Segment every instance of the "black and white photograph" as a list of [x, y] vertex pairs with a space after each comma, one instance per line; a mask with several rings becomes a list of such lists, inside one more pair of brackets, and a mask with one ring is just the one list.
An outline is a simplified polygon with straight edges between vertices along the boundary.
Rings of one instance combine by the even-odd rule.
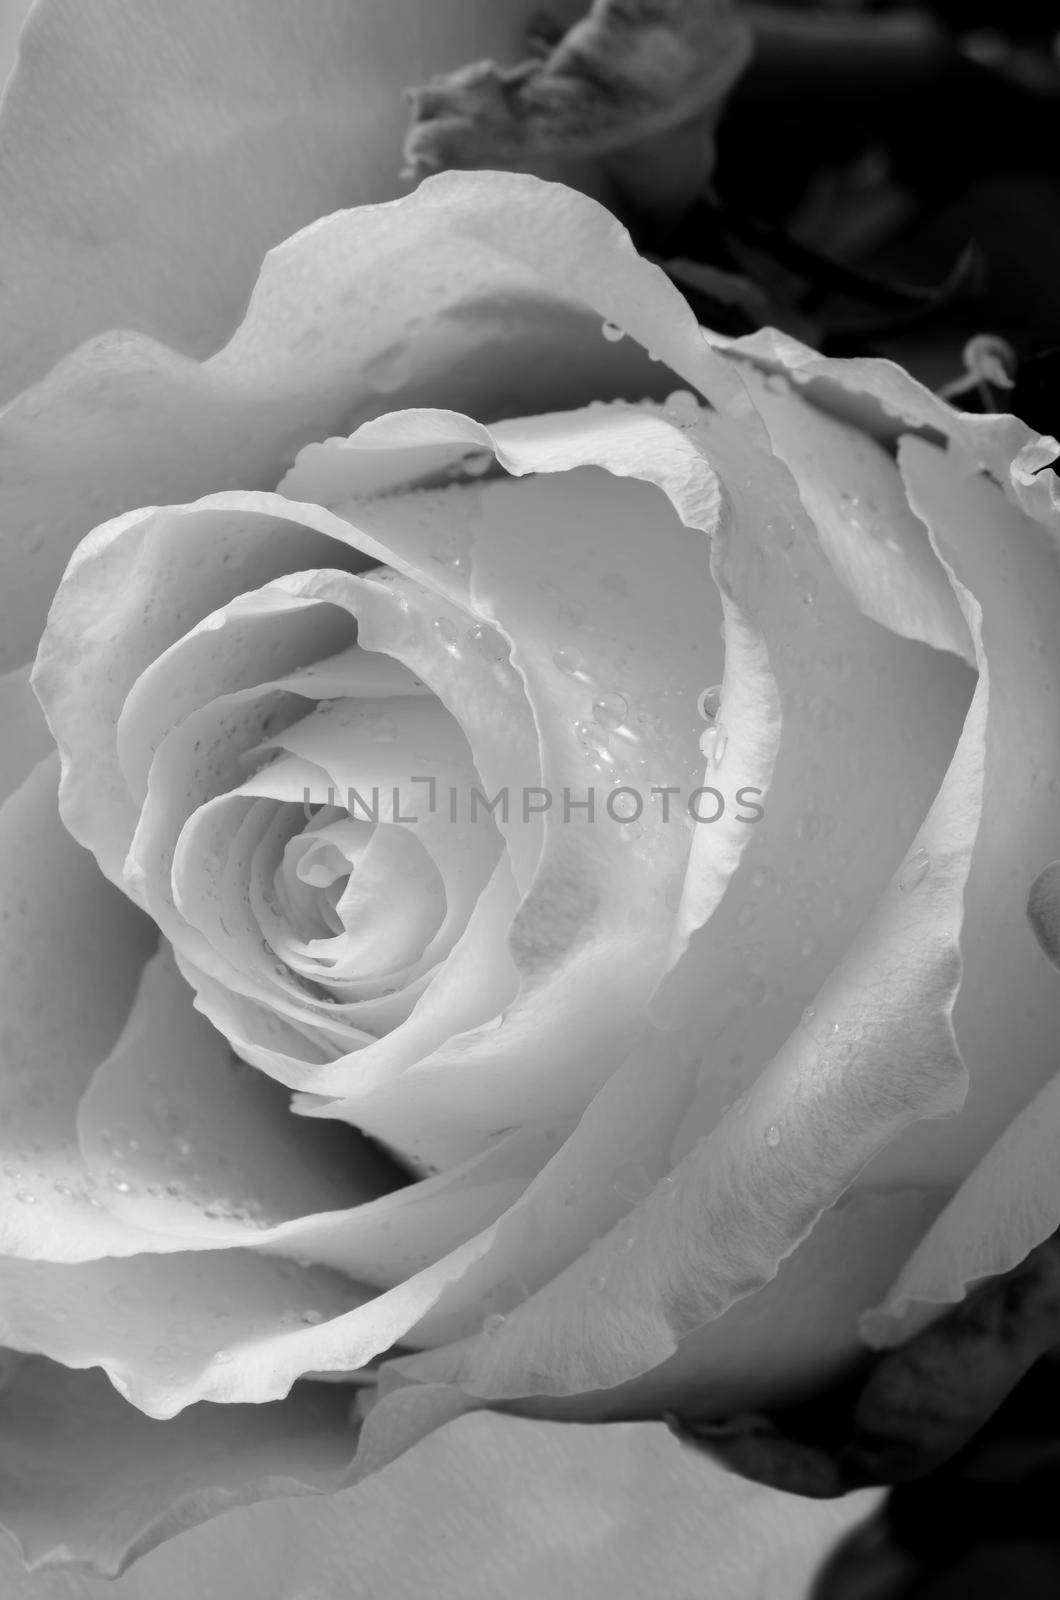
[[1060, 7], [1023, 0], [0, 0], [0, 1600], [1057, 1600], [1060, 1592]]

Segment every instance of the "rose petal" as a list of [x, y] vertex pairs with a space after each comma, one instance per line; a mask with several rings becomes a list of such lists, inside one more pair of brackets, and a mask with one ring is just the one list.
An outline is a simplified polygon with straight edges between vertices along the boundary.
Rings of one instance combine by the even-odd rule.
[[[5, 177], [0, 205], [7, 220], [0, 270], [7, 341], [1, 357], [7, 396], [37, 377], [76, 344], [111, 327], [136, 328], [194, 356], [210, 355], [236, 326], [265, 250], [300, 227], [341, 206], [389, 199], [397, 189], [405, 115], [402, 87], [486, 54], [518, 58], [529, 8], [522, 0], [464, 0], [423, 10], [417, 0], [394, 0], [382, 18], [335, 0], [315, 4], [311, 19], [279, 0], [192, 2], [177, 15], [160, 0], [104, 0], [89, 18], [75, 2], [48, 0], [34, 11], [4, 106]], [[121, 80], [121, 116], [114, 115], [113, 85]]]
[[[42, 1354], [70, 1368], [102, 1366], [123, 1396], [151, 1416], [168, 1419], [201, 1398], [240, 1400], [283, 1397], [294, 1380], [318, 1366], [311, 1352], [323, 1331], [341, 1321], [350, 1308], [369, 1304], [372, 1292], [329, 1270], [242, 1249], [187, 1251], [178, 1251], [60, 1264], [51, 1261], [0, 1259], [4, 1344], [13, 1349]], [[283, 1377], [274, 1382], [275, 1355], [282, 1352]], [[363, 1364], [347, 1360], [344, 1369]]]
[[29, 684], [30, 668], [26, 666], [0, 676], [0, 724], [4, 731], [3, 745], [0, 749], [0, 804], [18, 788], [36, 764], [52, 752], [53, 743], [38, 702]]
[[[600, 337], [600, 317], [615, 319], [700, 387], [735, 393], [741, 386], [728, 364], [705, 349], [688, 307], [660, 270], [639, 258], [613, 216], [581, 195], [517, 174], [440, 174], [401, 202], [337, 213], [291, 239], [268, 255], [242, 326], [224, 350], [200, 365], [139, 334], [109, 334], [83, 346], [9, 406], [0, 419], [0, 512], [7, 534], [0, 555], [0, 590], [9, 600], [2, 637], [10, 664], [19, 664], [34, 648], [45, 610], [74, 544], [95, 525], [144, 504], [177, 502], [224, 488], [252, 488], [277, 482], [303, 444], [349, 428], [401, 395], [402, 404], [447, 404], [488, 417], [532, 412], [618, 394], [665, 392], [667, 377], [631, 339], [615, 345]], [[430, 305], [429, 321], [414, 309]]]
[[887, 1156], [881, 1175], [924, 1169], [965, 1171], [977, 1157], [979, 1163], [866, 1327], [875, 1342], [892, 1342], [931, 1319], [930, 1307], [957, 1301], [978, 1278], [1007, 1270], [1056, 1228], [1060, 1214], [1051, 1152], [1056, 1121], [1055, 1041], [1060, 1023], [1060, 997], [1054, 972], [1041, 959], [1024, 910], [1027, 883], [1060, 846], [1055, 790], [1060, 750], [1053, 709], [1060, 690], [1060, 662], [1055, 625], [1060, 587], [1055, 561], [1056, 536], [1005, 505], [995, 486], [983, 478], [954, 470], [952, 461], [919, 442], [908, 442], [901, 453], [913, 503], [935, 534], [940, 550], [982, 605], [984, 649], [991, 694], [983, 826], [969, 885], [964, 979], [953, 1019], [970, 1074], [969, 1099], [960, 1119], [941, 1138], [909, 1137]]
[[1060, 990], [1054, 972], [1042, 961], [1026, 915], [1027, 887], [1042, 864], [1060, 854], [1060, 814], [1056, 790], [1060, 768], [1060, 737], [1055, 708], [1060, 699], [1060, 571], [1056, 562], [1058, 517], [1049, 531], [1009, 504], [995, 484], [951, 453], [912, 439], [903, 442], [899, 457], [914, 509], [931, 530], [940, 554], [982, 609], [982, 648], [989, 691], [983, 816], [966, 895], [965, 927], [961, 938], [964, 972], [953, 1018], [958, 1044], [969, 1070], [969, 1099], [954, 1124], [911, 1132], [866, 1179], [916, 1181], [922, 1173], [950, 1180], [961, 1178], [1056, 1069], [1056, 1040], [1060, 1031]]
[[1055, 1156], [1060, 1125], [1060, 1078], [1052, 1078], [1006, 1128], [969, 1175], [942, 1214], [900, 1270], [882, 1303], [862, 1317], [863, 1336], [874, 1346], [899, 1345], [933, 1320], [943, 1308], [958, 1302], [981, 1280], [1006, 1272], [1056, 1231], [1060, 1207], [1060, 1177]]
[[144, 1249], [151, 1240], [102, 1211], [91, 1191], [75, 1133], [76, 1108], [98, 1062], [106, 1054], [123, 1025], [156, 933], [127, 901], [101, 878], [93, 862], [66, 833], [55, 812], [56, 759], [42, 761], [0, 811], [0, 869], [3, 873], [3, 899], [12, 912], [0, 924], [0, 1008], [3, 1014], [0, 1132], [3, 1165], [0, 1204], [0, 1245], [7, 1254], [75, 1259]]
[[974, 667], [975, 657], [971, 641], [944, 567], [933, 552], [925, 529], [908, 508], [903, 482], [895, 464], [871, 436], [810, 406], [789, 386], [746, 370], [744, 375], [757, 410], [767, 425], [772, 447], [794, 476], [801, 500], [830, 564], [864, 613], [900, 635], [952, 651]]
[[[769, 758], [773, 773], [756, 776], [768, 789], [763, 820], [743, 830], [750, 836], [724, 897], [661, 985], [651, 1007], [663, 1026], [684, 1029], [682, 1049], [700, 1064], [699, 1084], [674, 1149], [683, 1155], [782, 1047], [803, 1012], [828, 980], [906, 855], [922, 847], [914, 836], [937, 791], [961, 730], [974, 680], [962, 661], [896, 635], [865, 618], [846, 584], [839, 582], [782, 461], [758, 450], [739, 426], [719, 417], [704, 424], [705, 439], [734, 507], [717, 543], [715, 562], [727, 599], [728, 659], [720, 712], [730, 730], [727, 758], [754, 772]], [[754, 673], [765, 671], [772, 684], [772, 699], [756, 689]], [[733, 648], [747, 639], [742, 657]]]
[[196, 1016], [190, 994], [164, 951], [149, 961], [128, 1025], [117, 1046], [97, 1070], [81, 1102], [77, 1128], [88, 1169], [98, 1179], [96, 1193], [109, 1212], [164, 1242], [167, 1249], [252, 1249], [331, 1267], [362, 1283], [388, 1288], [439, 1260], [488, 1225], [513, 1202], [550, 1154], [550, 1141], [540, 1129], [518, 1130], [476, 1160], [414, 1185], [354, 1131], [291, 1119], [284, 1094], [257, 1072], [233, 1061], [223, 1039]]
[[[428, 1593], [440, 1600], [538, 1600], [543, 1592], [594, 1600], [639, 1600], [645, 1593], [696, 1594], [709, 1572], [712, 1600], [746, 1600], [746, 1595], [803, 1591], [827, 1552], [876, 1504], [874, 1492], [862, 1492], [838, 1501], [812, 1502], [750, 1484], [680, 1444], [662, 1424], [575, 1428], [487, 1414], [458, 1419], [384, 1471], [345, 1492], [283, 1499], [235, 1510], [150, 1551], [154, 1538], [177, 1530], [185, 1507], [130, 1547], [149, 1549], [131, 1573], [115, 1582], [48, 1572], [26, 1579], [7, 1552], [0, 1549], [0, 1578], [12, 1600], [185, 1600], [258, 1600], [261, 1595], [342, 1593], [351, 1600], [419, 1600]], [[338, 1435], [329, 1434], [315, 1453], [294, 1434], [290, 1448], [298, 1464], [289, 1470], [307, 1482], [325, 1466]], [[106, 1474], [100, 1483], [81, 1479], [81, 1493], [105, 1493]], [[84, 1549], [100, 1536], [89, 1512]], [[233, 1419], [230, 1409], [215, 1411], [218, 1428]], [[186, 1426], [202, 1427], [196, 1411]], [[414, 1391], [392, 1396], [392, 1407]]]
[[[526, 1207], [557, 1187], [557, 1173], [593, 1175], [588, 1192], [569, 1187], [563, 1246], [569, 1265], [496, 1328], [457, 1350], [458, 1382], [487, 1396], [574, 1393], [627, 1381], [670, 1357], [687, 1336], [766, 1283], [875, 1152], [918, 1118], [954, 1112], [962, 1102], [966, 1080], [949, 1019], [960, 969], [957, 947], [964, 889], [978, 823], [983, 757], [984, 694], [978, 693], [958, 750], [919, 836], [932, 868], [916, 882], [892, 880], [819, 995], [820, 1022], [797, 1028], [759, 1074], [748, 1094], [669, 1171], [669, 1148], [691, 1070], [670, 1035], [649, 1037], [610, 1079], [557, 1159], [526, 1195]], [[607, 1193], [633, 1148], [650, 1149], [638, 1204], [628, 1190]]]
[[96, 1177], [105, 1204], [119, 1206], [123, 1215], [148, 1232], [210, 1233], [210, 1220], [221, 1219], [240, 1244], [257, 1244], [257, 1230], [309, 1213], [349, 1208], [401, 1184], [400, 1176], [351, 1130], [347, 1138], [290, 1116], [287, 1094], [253, 1069], [234, 1061], [222, 1037], [195, 1013], [188, 987], [175, 971], [170, 952], [164, 947], [148, 964], [126, 1029], [108, 1058], [98, 1067], [79, 1105], [78, 1137], [88, 1170]]
[[[305, 1493], [328, 1493], [342, 1482], [352, 1453], [353, 1434], [348, 1421], [349, 1401], [343, 1391], [324, 1384], [301, 1384], [286, 1400], [266, 1407], [197, 1406], [160, 1428], [123, 1400], [99, 1372], [74, 1372], [38, 1357], [17, 1358], [0, 1397], [5, 1521], [45, 1596], [51, 1585], [41, 1569], [71, 1566], [114, 1577], [149, 1550], [188, 1528], [242, 1504]], [[79, 1577], [77, 1594], [96, 1593], [90, 1579]], [[37, 1594], [37, 1584], [26, 1582], [27, 1597]], [[8, 1585], [5, 1572], [4, 1594], [23, 1592]]]
[[[303, 1106], [316, 1114], [344, 1116], [432, 1164], [460, 1158], [477, 1147], [478, 1130], [537, 1116], [570, 1116], [600, 1080], [666, 955], [665, 938], [688, 851], [688, 827], [653, 817], [645, 799], [651, 783], [689, 792], [702, 775], [698, 694], [720, 671], [719, 607], [703, 538], [718, 516], [718, 492], [710, 466], [673, 419], [631, 407], [604, 407], [483, 427], [456, 417], [423, 418], [425, 440], [444, 428], [496, 453], [506, 470], [533, 478], [485, 484], [475, 506], [470, 553], [472, 607], [515, 638], [514, 661], [525, 681], [542, 742], [545, 781], [553, 798], [542, 863], [513, 929], [513, 953], [523, 981], [523, 998], [508, 1007], [500, 1027], [418, 1063], [387, 1088], [345, 1095], [330, 1106]], [[595, 786], [598, 809], [616, 784], [627, 787], [646, 812], [644, 844], [624, 836], [620, 820], [600, 815], [587, 840], [584, 816], [561, 805], [564, 794], [584, 808], [586, 788]], [[341, 505], [344, 469], [350, 479], [360, 470], [360, 454], [328, 443], [296, 466], [298, 493], [317, 493], [314, 472], [324, 474], [327, 496]], [[690, 596], [687, 628], [679, 629], [671, 612], [674, 581]], [[389, 540], [400, 550], [402, 515], [388, 498]], [[420, 419], [400, 418], [407, 439]], [[675, 513], [647, 485], [664, 488]], [[625, 921], [631, 930], [619, 941], [614, 930]], [[393, 419], [361, 430], [369, 437]]]
[[[333, 564], [336, 547], [332, 541], [280, 516], [248, 517], [240, 496], [213, 505], [131, 513], [97, 529], [80, 548], [55, 597], [34, 670], [34, 684], [63, 757], [62, 811], [73, 835], [92, 848], [105, 874], [118, 884], [137, 818], [119, 762], [115, 732], [124, 702], [142, 672], [196, 624], [247, 590], [256, 589], [291, 570]], [[229, 657], [228, 670], [239, 672], [239, 662]]]
[[[782, 1263], [775, 1279], [684, 1339], [675, 1354], [640, 1377], [622, 1384], [520, 1401], [519, 1412], [585, 1422], [628, 1417], [652, 1417], [669, 1410], [686, 1417], [718, 1417], [794, 1403], [835, 1378], [863, 1354], [857, 1318], [932, 1223], [945, 1200], [942, 1191], [910, 1190], [853, 1195], [825, 1214], [803, 1243]], [[498, 1343], [507, 1321], [493, 1315], [476, 1353], [470, 1339], [391, 1361], [383, 1371], [420, 1383], [465, 1383], [473, 1407], [488, 1369], [490, 1348]], [[598, 1298], [607, 1295], [606, 1273], [593, 1283]], [[509, 1230], [505, 1243], [516, 1246], [515, 1264], [519, 1265], [519, 1238]], [[564, 1357], [558, 1348], [547, 1358], [562, 1365]], [[525, 1200], [513, 1208], [513, 1216], [529, 1210]], [[777, 1327], [782, 1324], [785, 1338], [778, 1346]], [[543, 1340], [534, 1355], [544, 1357]]]

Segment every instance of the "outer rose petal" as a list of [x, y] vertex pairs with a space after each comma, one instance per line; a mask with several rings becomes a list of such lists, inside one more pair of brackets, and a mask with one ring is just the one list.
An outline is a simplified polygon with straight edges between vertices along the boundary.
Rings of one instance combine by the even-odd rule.
[[949, 1167], [967, 1171], [969, 1155], [983, 1157], [867, 1325], [874, 1342], [894, 1342], [931, 1319], [931, 1307], [960, 1299], [970, 1285], [987, 1275], [1006, 1271], [1056, 1229], [1060, 1214], [1055, 1155], [1058, 1103], [1056, 1043], [1060, 1028], [1060, 981], [1037, 947], [1023, 907], [1037, 868], [1060, 850], [1060, 746], [1055, 712], [1060, 693], [1060, 643], [1055, 622], [1060, 609], [1057, 526], [1044, 529], [1010, 507], [999, 513], [997, 490], [976, 475], [956, 476], [938, 452], [912, 441], [902, 451], [914, 506], [934, 528], [940, 549], [982, 604], [985, 661], [991, 684], [986, 815], [969, 887], [967, 979], [955, 1006], [954, 1023], [972, 1073], [968, 1104], [962, 1117], [940, 1137], [908, 1136], [887, 1158], [883, 1175]]
[[331, 0], [157, 0], [43, 0], [30, 20], [0, 126], [2, 240], [0, 244], [0, 358], [5, 400], [80, 342], [111, 327], [137, 329], [198, 358], [216, 350], [238, 321], [265, 250], [306, 223], [337, 208], [388, 199], [397, 191], [405, 117], [402, 87], [485, 54], [518, 60], [532, 5], [526, 0], [391, 0], [382, 8]]
[[915, 1181], [922, 1174], [960, 1179], [1056, 1069], [1060, 1018], [1060, 984], [1038, 950], [1026, 913], [1027, 892], [1040, 866], [1060, 854], [1060, 560], [1060, 514], [1046, 528], [1006, 501], [999, 489], [952, 448], [946, 453], [917, 439], [903, 440], [899, 456], [913, 508], [930, 529], [940, 554], [982, 615], [982, 678], [988, 697], [983, 815], [967, 892], [961, 944], [966, 968], [953, 1014], [957, 1040], [970, 1072], [969, 1094], [961, 1117], [951, 1125], [911, 1133], [866, 1176], [867, 1181]]
[[[31, 1569], [74, 1566], [112, 1577], [149, 1550], [187, 1528], [244, 1503], [301, 1493], [329, 1492], [345, 1478], [353, 1446], [347, 1390], [321, 1383], [300, 1385], [286, 1400], [268, 1406], [218, 1407], [203, 1403], [160, 1427], [125, 1402], [98, 1371], [76, 1372], [38, 1357], [8, 1357], [13, 1363], [0, 1394], [0, 1480], [3, 1484], [3, 1518]], [[8, 1588], [5, 1571], [2, 1588], [5, 1598], [21, 1591]], [[49, 1593], [49, 1579], [40, 1581], [41, 1594]], [[26, 1581], [26, 1596], [35, 1594], [33, 1581]], [[101, 1584], [107, 1595], [121, 1592]]]
[[40, 764], [0, 810], [0, 869], [3, 901], [10, 910], [0, 923], [0, 1004], [5, 1024], [0, 1042], [0, 1248], [7, 1253], [75, 1259], [144, 1248], [149, 1239], [91, 1203], [75, 1129], [77, 1106], [97, 1064], [110, 1048], [123, 1025], [156, 931], [103, 877], [62, 826], [54, 808], [58, 761], [53, 757]]
[[486, 418], [534, 413], [618, 395], [666, 392], [673, 380], [630, 339], [614, 344], [600, 338], [600, 318], [615, 320], [703, 392], [737, 394], [741, 384], [727, 362], [706, 349], [688, 306], [660, 270], [637, 256], [624, 230], [604, 208], [572, 191], [511, 173], [440, 174], [401, 202], [335, 213], [294, 236], [268, 254], [242, 325], [224, 349], [201, 365], [140, 334], [110, 332], [82, 346], [0, 414], [0, 591], [6, 602], [2, 639], [8, 662], [18, 664], [30, 654], [65, 562], [79, 539], [100, 522], [146, 504], [174, 503], [215, 490], [271, 486], [302, 447], [396, 404], [451, 406]]
[[[876, 1502], [871, 1491], [833, 1502], [807, 1502], [740, 1480], [676, 1441], [662, 1425], [574, 1427], [485, 1414], [461, 1418], [355, 1489], [319, 1494], [323, 1479], [341, 1466], [342, 1433], [334, 1424], [302, 1436], [309, 1407], [341, 1399], [341, 1389], [319, 1399], [319, 1386], [238, 1419], [251, 1471], [267, 1449], [278, 1477], [256, 1489], [269, 1503], [216, 1515], [255, 1491], [252, 1480], [231, 1484], [244, 1452], [224, 1460], [225, 1489], [191, 1489], [212, 1474], [181, 1460], [181, 1445], [205, 1441], [202, 1428], [231, 1450], [238, 1416], [229, 1408], [203, 1408], [166, 1427], [157, 1459], [153, 1424], [111, 1413], [89, 1376], [61, 1377], [62, 1426], [83, 1417], [93, 1432], [91, 1473], [77, 1454], [76, 1479], [67, 1492], [81, 1512], [77, 1526], [69, 1498], [50, 1533], [57, 1496], [52, 1471], [70, 1475], [69, 1432], [52, 1458], [37, 1428], [15, 1439], [22, 1528], [33, 1528], [33, 1552], [50, 1550], [56, 1565], [79, 1558], [109, 1572], [123, 1543], [139, 1564], [116, 1582], [51, 1571], [24, 1576], [13, 1550], [0, 1549], [0, 1580], [6, 1600], [246, 1600], [275, 1595], [338, 1596], [351, 1600], [541, 1600], [641, 1600], [646, 1594], [698, 1595], [709, 1573], [711, 1600], [747, 1600], [750, 1595], [801, 1593], [830, 1549]], [[296, 1499], [270, 1497], [291, 1494], [278, 1475], [299, 1478], [310, 1492]], [[78, 1411], [74, 1386], [84, 1386], [98, 1409]], [[160, 1473], [172, 1474], [168, 1492], [185, 1494], [165, 1510]], [[162, 1452], [173, 1428], [175, 1461]], [[37, 1463], [47, 1475], [34, 1496], [35, 1476]], [[178, 1531], [212, 1516], [208, 1526]]]
[[0, 726], [3, 730], [3, 741], [0, 747], [0, 804], [23, 782], [37, 762], [44, 759], [55, 746], [29, 682], [30, 670], [28, 665], [0, 676]]

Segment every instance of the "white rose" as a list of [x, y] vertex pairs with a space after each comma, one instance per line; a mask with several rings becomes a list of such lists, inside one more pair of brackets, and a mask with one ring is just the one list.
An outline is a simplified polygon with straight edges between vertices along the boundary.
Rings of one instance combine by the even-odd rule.
[[[38, 659], [37, 686], [63, 759], [62, 826], [54, 812], [56, 761], [46, 756], [0, 814], [5, 883], [2, 1248], [5, 1344], [75, 1368], [95, 1365], [199, 1455], [195, 1401], [261, 1402], [262, 1433], [230, 1469], [245, 1499], [266, 1454], [289, 1479], [288, 1429], [303, 1483], [332, 1483], [346, 1433], [304, 1374], [346, 1377], [399, 1347], [363, 1434], [359, 1471], [368, 1472], [462, 1409], [493, 1402], [578, 1419], [724, 1412], [799, 1395], [857, 1355], [859, 1315], [875, 1340], [898, 1338], [984, 1273], [1004, 1270], [1055, 1227], [1053, 1045], [1060, 995], [1024, 914], [1029, 886], [1058, 849], [1056, 512], [1046, 464], [1056, 449], [1011, 419], [964, 419], [887, 363], [827, 361], [771, 333], [728, 346], [703, 334], [676, 293], [594, 202], [532, 179], [486, 174], [432, 180], [407, 200], [320, 220], [268, 256], [241, 328], [218, 355], [197, 363], [142, 335], [111, 336], [75, 351], [5, 413], [9, 531], [58, 550], [92, 524], [57, 591]], [[618, 779], [644, 806], [636, 825], [562, 806]], [[518, 799], [508, 821], [462, 810], [476, 785]], [[691, 820], [688, 797], [709, 786], [725, 803], [715, 822]], [[345, 800], [376, 787], [385, 798], [374, 823]], [[140, 1547], [140, 1521], [116, 1534], [104, 1561]], [[355, 1129], [372, 1136], [416, 1175], [407, 1185]], [[549, 793], [550, 809], [522, 821], [522, 791]], [[763, 792], [761, 821], [739, 814], [738, 790]], [[430, 776], [457, 813], [428, 804]]]

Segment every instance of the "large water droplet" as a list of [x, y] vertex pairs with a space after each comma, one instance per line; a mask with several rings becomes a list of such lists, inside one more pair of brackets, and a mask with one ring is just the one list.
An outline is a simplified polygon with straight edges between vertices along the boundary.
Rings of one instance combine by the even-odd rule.
[[700, 717], [713, 723], [717, 718], [719, 713], [721, 701], [721, 685], [712, 685], [702, 691], [697, 702], [697, 707]]
[[900, 870], [899, 885], [900, 890], [907, 893], [915, 890], [924, 879], [930, 868], [930, 857], [925, 849], [919, 847], [909, 857]]
[[769, 1148], [774, 1149], [779, 1146], [781, 1139], [781, 1130], [779, 1126], [775, 1124], [770, 1124], [765, 1131], [765, 1142]]
[[602, 325], [601, 331], [604, 339], [610, 342], [617, 342], [625, 337], [625, 331], [618, 325], [609, 321], [605, 321]]
[[314, 1326], [322, 1323], [325, 1319], [323, 1313], [317, 1309], [313, 1308], [307, 1308], [300, 1313], [300, 1319], [303, 1324], [310, 1326]]
[[492, 629], [476, 623], [467, 633], [468, 642], [486, 660], [494, 663], [505, 661], [508, 654], [507, 647], [503, 639]]
[[629, 702], [625, 695], [618, 691], [613, 691], [602, 694], [592, 707], [594, 719], [605, 728], [612, 729], [621, 725], [629, 711]]
[[482, 1333], [487, 1337], [495, 1335], [503, 1326], [506, 1320], [504, 1315], [499, 1313], [494, 1313], [485, 1317], [482, 1326]]
[[17, 1201], [26, 1205], [32, 1205], [38, 1203], [38, 1197], [32, 1191], [26, 1190], [19, 1190], [16, 1196]]

